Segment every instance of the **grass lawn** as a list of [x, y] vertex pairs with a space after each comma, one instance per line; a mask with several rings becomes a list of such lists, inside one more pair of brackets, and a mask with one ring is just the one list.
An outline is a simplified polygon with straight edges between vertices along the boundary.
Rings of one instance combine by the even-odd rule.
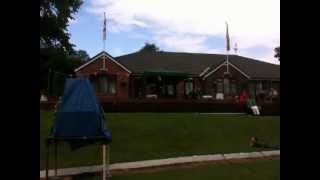
[[[280, 160], [257, 160], [248, 162], [227, 164], [214, 164], [191, 167], [172, 167], [168, 169], [163, 169], [153, 172], [141, 172], [132, 174], [122, 175], [115, 175], [110, 178], [112, 180], [151, 180], [176, 180], [180, 179], [187, 180], [210, 180], [214, 179], [223, 180], [276, 180], [280, 179]], [[102, 178], [98, 176], [91, 177], [89, 176], [83, 177], [74, 177], [75, 180], [99, 180]]]
[[[108, 125], [113, 137], [113, 141], [111, 144], [111, 163], [164, 158], [191, 155], [222, 153], [245, 152], [256, 151], [262, 149], [253, 148], [249, 147], [248, 143], [250, 136], [256, 136], [270, 143], [280, 143], [280, 117], [256, 117], [244, 115], [216, 115], [192, 113], [107, 113]], [[72, 152], [67, 145], [59, 147], [58, 162], [59, 167], [83, 166], [101, 164], [102, 146], [88, 146]], [[45, 151], [44, 140], [48, 134], [53, 122], [53, 112], [40, 112], [40, 169], [45, 169]], [[53, 154], [51, 154], [51, 168], [52, 166]]]

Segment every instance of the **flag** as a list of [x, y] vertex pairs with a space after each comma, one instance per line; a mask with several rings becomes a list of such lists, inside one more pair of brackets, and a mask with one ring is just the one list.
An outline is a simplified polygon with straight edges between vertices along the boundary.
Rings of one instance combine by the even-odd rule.
[[104, 15], [103, 28], [103, 40], [106, 40], [106, 18], [105, 13], [104, 11]]
[[229, 36], [228, 25], [226, 21], [226, 50], [229, 51], [230, 49], [230, 40]]

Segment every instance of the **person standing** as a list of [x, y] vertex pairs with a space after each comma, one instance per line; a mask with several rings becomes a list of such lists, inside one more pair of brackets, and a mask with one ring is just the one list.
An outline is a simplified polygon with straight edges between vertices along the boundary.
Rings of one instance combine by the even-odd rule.
[[255, 115], [260, 115], [259, 107], [258, 107], [254, 98], [253, 99], [251, 95], [250, 95], [248, 100], [247, 101], [247, 108], [251, 109], [254, 116]]
[[240, 104], [244, 104], [247, 100], [248, 96], [245, 90], [242, 90], [240, 93], [239, 98], [239, 102]]

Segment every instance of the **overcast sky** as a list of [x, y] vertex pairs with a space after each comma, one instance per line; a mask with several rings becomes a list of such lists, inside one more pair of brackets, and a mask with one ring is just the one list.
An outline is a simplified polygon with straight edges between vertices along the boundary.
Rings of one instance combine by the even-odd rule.
[[[95, 55], [101, 51], [103, 47], [102, 40], [102, 32], [103, 12], [107, 13], [107, 32], [106, 51], [115, 57], [120, 55], [134, 52], [138, 50], [143, 46], [145, 42], [154, 43], [163, 51], [186, 52], [213, 53], [225, 53], [225, 22], [227, 21], [229, 25], [229, 31], [231, 42], [231, 48], [234, 48], [234, 44], [238, 43], [238, 55], [254, 58], [273, 63], [279, 64], [278, 60], [274, 58], [274, 48], [280, 44], [280, 0], [165, 0], [86, 0], [75, 18], [70, 24], [69, 28], [71, 35], [71, 41], [76, 45], [76, 49], [82, 49], [87, 51], [91, 57]], [[229, 51], [234, 54], [234, 50]]]

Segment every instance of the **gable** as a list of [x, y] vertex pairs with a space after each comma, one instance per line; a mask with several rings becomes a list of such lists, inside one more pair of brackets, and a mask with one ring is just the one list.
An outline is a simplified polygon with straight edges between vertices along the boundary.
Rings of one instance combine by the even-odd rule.
[[[125, 71], [130, 74], [131, 72], [131, 71], [121, 64], [115, 60], [112, 56], [105, 52], [101, 52], [86, 63], [82, 65], [74, 70], [77, 73], [84, 73], [88, 72], [101, 70], [103, 67], [103, 59], [107, 60], [106, 61], [106, 68], [108, 69], [107, 65], [109, 64], [109, 66], [111, 65], [112, 67], [115, 66], [117, 70], [119, 68], [123, 71]], [[109, 68], [110, 70], [115, 68]]]
[[[213, 68], [211, 69], [213, 70], [207, 71], [207, 73], [203, 75], [203, 79], [205, 79], [216, 74], [217, 74], [221, 75], [222, 73], [227, 71], [227, 65], [226, 67], [227, 62], [225, 60], [224, 62], [217, 66]], [[229, 70], [231, 74], [234, 74], [238, 76], [242, 76], [247, 79], [250, 79], [250, 76], [244, 72], [236, 66], [229, 62]]]

